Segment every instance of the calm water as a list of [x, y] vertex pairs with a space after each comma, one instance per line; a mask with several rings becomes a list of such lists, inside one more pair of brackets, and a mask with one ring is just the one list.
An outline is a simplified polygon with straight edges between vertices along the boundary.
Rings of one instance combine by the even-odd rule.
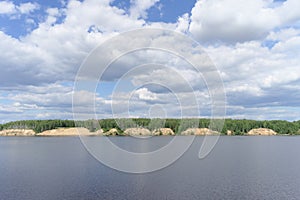
[[[62, 200], [126, 199], [213, 199], [300, 199], [300, 137], [278, 137], [221, 137], [217, 145], [208, 157], [202, 160], [197, 159], [199, 148], [204, 137], [198, 137], [188, 151], [180, 159], [170, 166], [162, 170], [151, 173], [136, 175], [119, 172], [104, 166], [92, 157], [84, 148], [77, 137], [34, 137], [30, 138], [22, 137], [0, 137], [0, 200], [51, 200], [55, 199]], [[149, 140], [144, 140], [127, 137], [113, 137], [113, 142], [132, 151], [139, 151], [146, 144], [154, 149], [162, 146], [169, 141], [171, 137], [155, 137]], [[92, 136], [90, 139], [100, 139]]]

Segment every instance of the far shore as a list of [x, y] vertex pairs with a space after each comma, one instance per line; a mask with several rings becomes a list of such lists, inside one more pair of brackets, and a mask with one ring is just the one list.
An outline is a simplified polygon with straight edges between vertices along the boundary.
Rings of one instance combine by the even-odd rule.
[[8, 129], [0, 131], [0, 136], [7, 137], [15, 137], [13, 136], [22, 137], [63, 137], [86, 136], [90, 137], [101, 136], [134, 136], [139, 137], [148, 136], [293, 136], [297, 135], [289, 134], [278, 134], [272, 130], [264, 128], [252, 129], [248, 133], [244, 134], [240, 134], [238, 135], [229, 130], [228, 129], [227, 134], [221, 134], [218, 132], [210, 130], [206, 128], [190, 128], [184, 131], [180, 132], [180, 134], [176, 134], [169, 128], [162, 128], [151, 131], [145, 128], [129, 128], [124, 131], [121, 131], [114, 128], [106, 131], [99, 130], [92, 132], [87, 129], [82, 127], [76, 128], [60, 128], [44, 131], [40, 133], [36, 133], [31, 129]]

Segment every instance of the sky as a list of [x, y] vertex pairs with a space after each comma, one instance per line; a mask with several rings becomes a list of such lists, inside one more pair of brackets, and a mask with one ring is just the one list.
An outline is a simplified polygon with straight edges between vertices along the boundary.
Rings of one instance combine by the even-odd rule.
[[[249, 1], [239, 0], [132, 0], [128, 1], [114, 0], [73, 0], [69, 1], [59, 0], [32, 1], [22, 0], [14, 1], [0, 0], [0, 123], [11, 121], [29, 119], [73, 119], [72, 99], [74, 92], [74, 83], [80, 67], [91, 51], [112, 38], [117, 37], [128, 31], [144, 28], [162, 28], [182, 34], [196, 42], [216, 66], [218, 73], [221, 77], [226, 97], [226, 118], [269, 120], [281, 119], [291, 121], [300, 119], [300, 0], [253, 0]], [[90, 99], [95, 99], [96, 118], [127, 117], [211, 117], [211, 100], [210, 93], [201, 74], [197, 73], [182, 59], [164, 51], [144, 50], [126, 55], [114, 62], [101, 79], [96, 90], [88, 89], [88, 82], [79, 95], [81, 106], [80, 110], [82, 118], [90, 118]], [[184, 89], [187, 81], [193, 89], [192, 93]], [[142, 70], [133, 70], [137, 64], [145, 64]], [[155, 41], [163, 41], [155, 35], [148, 37]], [[197, 104], [190, 102], [191, 97], [195, 97]], [[184, 47], [180, 41], [173, 41], [179, 46]], [[121, 44], [119, 45], [130, 45], [129, 41]], [[195, 110], [199, 111], [198, 115], [193, 114]], [[113, 111], [112, 104], [118, 108]]]

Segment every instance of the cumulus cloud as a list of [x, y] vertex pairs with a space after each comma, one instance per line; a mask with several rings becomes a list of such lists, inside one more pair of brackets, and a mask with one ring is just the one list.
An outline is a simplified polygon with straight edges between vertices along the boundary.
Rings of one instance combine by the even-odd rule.
[[186, 33], [189, 29], [190, 22], [190, 18], [188, 13], [186, 13], [184, 14], [178, 18], [178, 20], [176, 30], [180, 32]]
[[28, 3], [22, 3], [18, 5], [13, 3], [12, 1], [1, 1], [0, 4], [0, 14], [12, 15], [21, 14], [28, 14], [34, 11], [35, 10], [39, 9], [39, 5], [36, 3], [26, 2]]
[[22, 14], [28, 14], [32, 12], [37, 9], [39, 9], [39, 5], [36, 3], [26, 2], [28, 3], [23, 3], [18, 6], [17, 5], [17, 10]]
[[296, 8], [300, 7], [300, 2], [296, 0], [288, 0], [276, 7], [272, 6], [274, 1], [258, 0], [249, 1], [237, 0], [198, 0], [193, 9], [192, 9], [190, 29], [191, 32], [195, 38], [201, 41], [228, 42], [241, 42], [261, 39], [268, 35], [268, 32], [277, 27], [285, 26], [294, 22], [300, 19], [300, 15]]
[[[215, 63], [223, 80], [227, 95], [228, 117], [264, 119], [269, 118], [298, 119], [300, 88], [299, 60], [300, 30], [296, 25], [299, 21], [299, 0], [288, 0], [280, 3], [267, 0], [244, 1], [240, 0], [198, 0], [191, 12], [177, 17], [177, 23], [165, 23], [161, 22], [151, 23], [147, 21], [147, 11], [158, 3], [158, 0], [132, 1], [129, 13], [122, 9], [110, 5], [111, 1], [107, 0], [100, 1], [94, 0], [77, 1], [71, 0], [62, 8], [47, 8], [43, 20], [38, 22], [37, 27], [26, 35], [16, 38], [0, 31], [0, 71], [0, 120], [38, 118], [72, 118], [73, 81], [81, 63], [93, 48], [121, 32], [143, 27], [166, 28], [191, 35], [203, 44], [203, 48]], [[138, 51], [117, 59], [105, 73], [103, 81], [115, 83], [122, 77], [125, 90], [116, 90], [114, 94], [105, 96], [82, 90], [75, 94], [79, 104], [78, 111], [82, 118], [91, 118], [91, 111], [95, 111], [91, 100], [95, 100], [97, 118], [111, 117], [113, 110], [120, 117], [149, 117], [149, 111], [154, 106], [163, 106], [167, 117], [180, 117], [183, 112], [185, 116], [197, 116], [210, 117], [212, 104], [209, 91], [206, 87], [206, 80], [211, 78], [212, 63], [207, 59], [197, 60], [201, 50], [189, 51], [192, 47], [183, 40], [172, 41], [172, 37], [147, 33], [142, 40], [134, 36], [130, 39], [119, 43], [120, 48], [125, 49], [138, 43], [143, 46], [159, 45], [176, 46], [189, 59], [202, 64], [200, 72], [196, 70], [180, 57], [165, 51], [149, 50]], [[41, 7], [35, 3], [26, 3], [16, 4], [10, 1], [0, 1], [0, 15], [14, 16], [30, 14]], [[117, 50], [105, 52], [108, 59], [118, 54]], [[89, 78], [96, 74], [93, 67], [86, 76]]]
[[0, 31], [0, 47], [1, 51], [0, 58], [2, 60], [1, 67], [1, 72], [0, 76], [1, 78], [0, 82], [2, 87], [9, 86], [9, 85], [14, 86], [20, 84], [30, 85], [31, 84], [36, 84], [41, 81], [44, 82], [43, 79], [47, 82], [51, 78], [46, 75], [50, 75], [43, 66], [50, 64], [51, 60], [46, 52], [42, 50], [35, 46], [21, 42], [17, 39], [11, 37]]
[[233, 46], [222, 46], [214, 47], [212, 46], [206, 49], [210, 54], [215, 62], [220, 68], [226, 90], [228, 104], [236, 106], [238, 108], [242, 107], [247, 109], [241, 111], [247, 114], [247, 110], [257, 108], [270, 107], [272, 106], [275, 111], [278, 107], [292, 105], [299, 108], [299, 104], [295, 102], [300, 94], [297, 86], [300, 80], [299, 69], [299, 57], [300, 51], [292, 46], [297, 44], [298, 36], [296, 36], [279, 42], [272, 48], [263, 47], [260, 42], [254, 41], [241, 44], [237, 44]]
[[[2, 53], [0, 57], [4, 62], [2, 63], [1, 86], [16, 85], [34, 85], [46, 83], [53, 83], [63, 80], [74, 80], [75, 75], [82, 61], [89, 52], [97, 45], [118, 31], [141, 27], [145, 22], [141, 20], [133, 20], [123, 12], [125, 11], [110, 6], [108, 2], [101, 2], [90, 0], [82, 2], [76, 1], [70, 1], [65, 9], [49, 8], [47, 11], [48, 15], [45, 21], [39, 23], [38, 28], [34, 29], [31, 33], [19, 39], [13, 38], [0, 31], [0, 49]], [[56, 24], [56, 19], [62, 15], [65, 15], [65, 20], [61, 24]], [[28, 12], [29, 4], [23, 5], [23, 12]], [[88, 13], [87, 15], [81, 16], [82, 13]], [[97, 27], [91, 31], [90, 27]]]
[[16, 12], [16, 9], [14, 3], [9, 1], [1, 1], [0, 4], [0, 14], [12, 14]]
[[300, 30], [295, 28], [283, 28], [285, 29], [281, 29], [277, 31], [271, 31], [267, 37], [266, 39], [268, 40], [279, 41], [285, 41], [289, 39], [298, 35], [300, 35]]
[[141, 18], [139, 17], [146, 19], [147, 17], [147, 13], [146, 11], [153, 6], [158, 2], [160, 1], [158, 0], [131, 0], [130, 15], [134, 18]]
[[146, 88], [140, 88], [142, 89], [138, 89], [136, 92], [136, 95], [137, 93], [139, 99], [142, 100], [156, 100], [157, 98], [156, 94], [151, 92]]

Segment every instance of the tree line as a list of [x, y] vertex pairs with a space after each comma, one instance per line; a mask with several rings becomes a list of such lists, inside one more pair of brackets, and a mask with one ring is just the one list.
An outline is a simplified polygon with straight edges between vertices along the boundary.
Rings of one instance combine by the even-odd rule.
[[[0, 130], [7, 129], [33, 129], [37, 133], [57, 128], [83, 127], [88, 129], [91, 131], [96, 131], [101, 128], [105, 131], [115, 128], [121, 132], [128, 128], [133, 128], [140, 127], [147, 128], [150, 130], [161, 128], [168, 128], [172, 129], [175, 133], [179, 133], [189, 128], [210, 128], [210, 119], [198, 119], [194, 118], [176, 119], [174, 118], [164, 119], [134, 118], [125, 118], [121, 119], [111, 119], [89, 120], [80, 121], [66, 120], [62, 120], [58, 119], [54, 120], [26, 120], [9, 122], [4, 124], [0, 124]], [[252, 129], [257, 128], [266, 128], [271, 129], [280, 134], [300, 134], [300, 120], [298, 121], [291, 122], [283, 120], [265, 120], [265, 121], [241, 119], [225, 119], [223, 129], [219, 131], [225, 135], [229, 129], [234, 135], [244, 135]]]

